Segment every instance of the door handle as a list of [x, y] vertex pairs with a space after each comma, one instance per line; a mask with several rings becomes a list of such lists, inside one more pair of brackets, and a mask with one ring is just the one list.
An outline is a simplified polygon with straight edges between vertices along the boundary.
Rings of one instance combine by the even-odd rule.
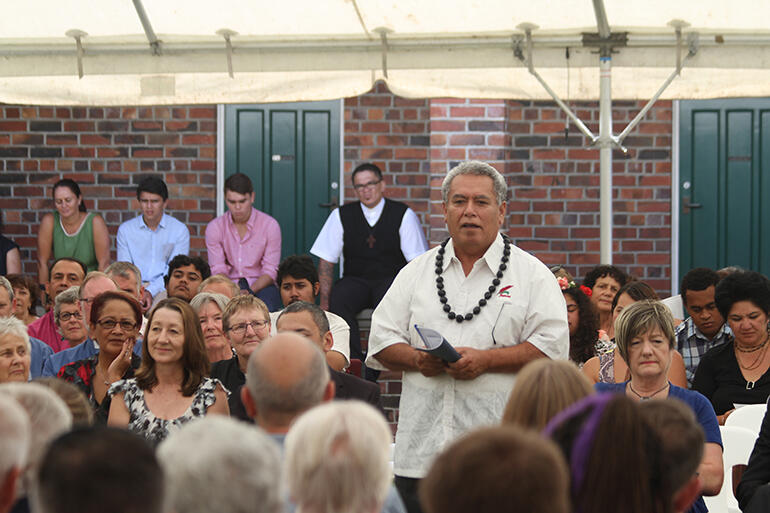
[[321, 203], [320, 202], [319, 207], [325, 208], [329, 208], [333, 209], [338, 207], [337, 199], [335, 197], [331, 202], [327, 203]]
[[698, 203], [686, 203], [685, 205], [684, 203], [684, 208], [696, 209], [702, 207], [702, 204]]
[[703, 204], [690, 202], [690, 197], [686, 196], [684, 198], [683, 196], [683, 201], [682, 205], [684, 214], [689, 214], [691, 209], [695, 209], [702, 208]]

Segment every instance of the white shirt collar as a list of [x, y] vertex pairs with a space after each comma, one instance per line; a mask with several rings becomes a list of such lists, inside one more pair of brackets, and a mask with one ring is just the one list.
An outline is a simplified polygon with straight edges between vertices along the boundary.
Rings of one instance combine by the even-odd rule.
[[384, 209], [385, 201], [384, 196], [374, 207], [370, 208], [366, 206], [361, 202], [359, 202], [363, 213], [365, 218], [370, 226], [374, 226], [379, 219]]

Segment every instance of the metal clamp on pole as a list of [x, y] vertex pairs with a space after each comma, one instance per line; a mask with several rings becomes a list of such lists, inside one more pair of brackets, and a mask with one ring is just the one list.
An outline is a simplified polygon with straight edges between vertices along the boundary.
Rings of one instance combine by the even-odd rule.
[[559, 97], [534, 68], [532, 53], [533, 46], [532, 39], [532, 30], [539, 27], [531, 23], [522, 23], [516, 27], [525, 32], [526, 42], [526, 58], [521, 47], [521, 39], [514, 36], [513, 45], [513, 52], [515, 57], [523, 62], [527, 66], [529, 73], [533, 75], [558, 105], [573, 122], [584, 135], [591, 140], [591, 144], [595, 143], [597, 138], [590, 130]]
[[686, 55], [682, 59], [682, 28], [689, 26], [689, 24], [680, 20], [674, 20], [668, 23], [674, 27], [677, 41], [676, 50], [676, 67], [658, 90], [622, 132], [617, 137], [617, 144], [625, 151], [622, 146], [622, 142], [625, 138], [639, 123], [660, 97], [665, 90], [677, 76], [679, 76], [684, 65], [688, 61], [697, 54], [698, 48], [698, 33], [692, 33], [688, 35], [688, 50]]
[[233, 66], [232, 61], [233, 48], [232, 46], [231, 37], [238, 34], [237, 32], [230, 29], [222, 28], [224, 29], [219, 29], [216, 33], [224, 38], [226, 46], [226, 54], [227, 62], [228, 74], [230, 78], [234, 78]]
[[77, 63], [78, 75], [79, 79], [82, 79], [84, 75], [83, 66], [83, 62], [84, 50], [82, 44], [82, 37], [89, 35], [82, 30], [76, 29], [71, 29], [65, 32], [66, 37], [71, 37], [75, 39], [77, 51]]
[[382, 51], [382, 66], [383, 74], [386, 79], [388, 78], [388, 72], [387, 59], [388, 47], [387, 34], [393, 33], [393, 30], [386, 27], [377, 27], [372, 30], [380, 35]]

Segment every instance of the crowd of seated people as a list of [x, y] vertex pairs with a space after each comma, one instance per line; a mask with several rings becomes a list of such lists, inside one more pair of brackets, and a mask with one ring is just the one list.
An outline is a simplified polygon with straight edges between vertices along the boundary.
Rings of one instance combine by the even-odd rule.
[[[384, 418], [379, 386], [344, 372], [351, 360], [350, 327], [342, 318], [315, 305], [322, 281], [309, 255], [294, 255], [278, 263], [271, 218], [249, 206], [254, 194], [241, 177], [230, 184], [228, 205], [236, 215], [220, 218], [207, 236], [207, 245], [220, 244], [214, 267], [204, 258], [189, 255], [189, 232], [164, 211], [169, 193], [159, 179], [144, 181], [136, 192], [142, 213], [119, 233], [124, 261], [110, 262], [107, 229], [100, 215], [87, 212], [78, 184], [65, 178], [52, 188], [56, 212], [43, 218], [38, 244], [38, 278], [23, 274], [9, 255], [7, 279], [0, 277], [0, 451], [12, 443], [23, 449], [0, 456], [0, 512], [89, 509], [120, 510], [112, 490], [122, 485], [146, 491], [146, 511], [243, 511], [247, 504], [262, 503], [262, 511], [407, 511], [392, 483], [388, 457], [392, 437]], [[770, 280], [757, 272], [733, 270], [725, 275], [700, 267], [685, 274], [679, 291], [689, 318], [676, 320], [651, 286], [604, 264], [589, 271], [580, 285], [563, 267], [552, 268], [565, 299], [570, 342], [569, 361], [536, 360], [519, 371], [499, 426], [472, 431], [438, 454], [419, 492], [423, 512], [490, 510], [509, 503], [531, 511], [640, 512], [706, 511], [702, 496], [718, 494], [723, 481], [721, 425], [741, 405], [767, 402], [770, 391]], [[101, 470], [107, 454], [168, 480], [161, 488], [134, 474]], [[741, 501], [747, 505], [770, 479], [755, 463]], [[770, 424], [767, 420], [753, 461], [770, 462]], [[82, 455], [89, 466], [61, 471], [71, 454]], [[77, 492], [92, 478], [103, 484], [104, 494]], [[255, 225], [271, 231], [269, 240], [254, 242]], [[132, 237], [146, 237], [142, 252], [132, 251]], [[260, 259], [239, 265], [229, 259], [235, 254]], [[497, 477], [512, 473], [522, 476], [516, 484]], [[230, 468], [242, 468], [235, 479], [226, 477]]]

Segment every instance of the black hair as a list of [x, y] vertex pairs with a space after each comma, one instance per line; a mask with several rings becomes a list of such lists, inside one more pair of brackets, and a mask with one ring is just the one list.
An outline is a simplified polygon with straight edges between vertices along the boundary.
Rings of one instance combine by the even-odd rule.
[[282, 261], [278, 268], [276, 282], [279, 288], [285, 276], [290, 276], [296, 279], [307, 279], [312, 286], [319, 281], [318, 273], [315, 265], [309, 255], [291, 255]]
[[177, 254], [169, 263], [168, 272], [164, 279], [165, 284], [168, 285], [169, 279], [174, 270], [178, 268], [190, 265], [193, 265], [201, 275], [202, 280], [204, 280], [211, 276], [211, 272], [209, 264], [203, 258], [197, 257], [192, 257], [182, 254]]
[[251, 179], [246, 175], [240, 172], [234, 174], [227, 178], [224, 185], [225, 187], [225, 191], [231, 191], [240, 194], [249, 194], [253, 192], [253, 185]]
[[372, 163], [363, 163], [358, 166], [353, 170], [352, 174], [351, 179], [354, 179], [356, 174], [363, 171], [369, 171], [374, 173], [380, 181], [382, 178], [382, 172], [378, 166]]
[[683, 302], [686, 306], [686, 293], [688, 290], [693, 291], [701, 291], [706, 289], [710, 286], [716, 286], [720, 280], [719, 273], [709, 268], [701, 267], [699, 268], [694, 268], [684, 275], [681, 283], [680, 294]]
[[57, 259], [50, 265], [49, 270], [49, 277], [55, 265], [61, 261], [70, 261], [78, 264], [81, 268], [85, 277], [88, 273], [86, 265], [77, 259], [70, 257], [62, 257]]
[[770, 280], [760, 273], [753, 271], [739, 271], [728, 275], [718, 282], [715, 293], [715, 303], [722, 317], [726, 320], [734, 303], [741, 301], [751, 301], [766, 314], [770, 314]]
[[607, 276], [609, 276], [617, 281], [621, 287], [629, 280], [626, 274], [616, 267], [611, 265], [599, 265], [590, 270], [586, 275], [583, 281], [583, 285], [591, 289], [593, 289], [598, 279]]
[[576, 363], [583, 363], [595, 355], [595, 346], [598, 336], [599, 322], [597, 314], [593, 305], [588, 296], [578, 287], [571, 287], [561, 291], [565, 294], [570, 295], [577, 305], [579, 314], [578, 328], [574, 336], [570, 336], [570, 341], [569, 356], [570, 360]]
[[162, 513], [164, 504], [164, 476], [154, 451], [144, 439], [126, 430], [109, 427], [87, 427], [75, 429], [64, 434], [52, 442], [42, 458], [37, 475], [37, 496], [42, 510], [59, 513], [129, 513], [137, 511], [148, 513]]
[[660, 298], [653, 288], [648, 283], [641, 281], [635, 280], [627, 283], [620, 288], [613, 299], [612, 306], [610, 311], [614, 312], [621, 295], [625, 293], [635, 301], [650, 300], [658, 301]]
[[54, 184], [52, 192], [55, 193], [56, 188], [65, 187], [71, 190], [71, 192], [79, 198], [81, 198], [79, 209], [80, 212], [86, 212], [85, 200], [82, 199], [82, 194], [79, 186], [74, 180], [67, 178], [63, 178]]
[[137, 199], [140, 199], [140, 194], [143, 192], [160, 195], [165, 202], [168, 198], [168, 189], [166, 183], [161, 179], [155, 176], [150, 176], [143, 179], [137, 186], [136, 195]]

